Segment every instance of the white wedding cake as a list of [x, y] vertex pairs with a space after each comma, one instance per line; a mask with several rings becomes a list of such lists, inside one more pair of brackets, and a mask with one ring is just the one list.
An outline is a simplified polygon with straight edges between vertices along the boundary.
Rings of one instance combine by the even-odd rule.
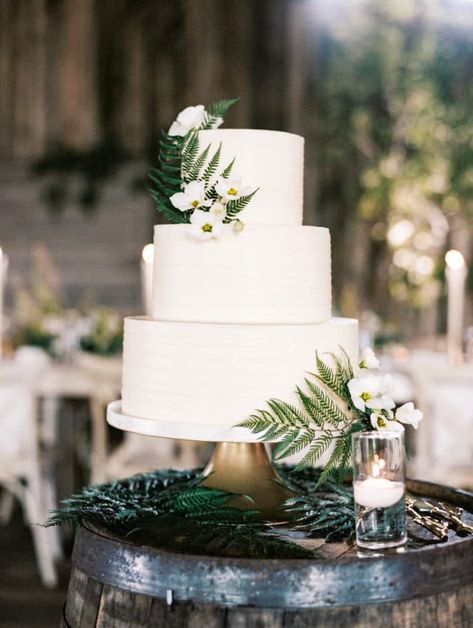
[[[234, 160], [235, 167], [248, 189], [257, 190], [243, 211], [237, 229], [230, 224], [200, 224], [205, 239], [194, 237], [189, 224], [156, 225], [154, 236], [155, 252], [151, 317], [130, 317], [125, 320], [121, 414], [127, 416], [170, 425], [167, 435], [195, 438], [201, 425], [230, 429], [273, 398], [296, 403], [295, 387], [304, 383], [305, 373], [314, 371], [315, 355], [344, 349], [355, 365], [358, 361], [358, 329], [356, 319], [331, 318], [331, 280], [330, 237], [328, 229], [302, 225], [303, 199], [303, 138], [290, 133], [262, 130], [213, 129], [198, 132], [201, 146], [211, 145], [210, 156], [221, 144], [220, 161], [225, 164]], [[208, 212], [208, 202], [190, 201], [191, 209], [199, 204]], [[188, 435], [186, 425], [195, 426]], [[126, 429], [126, 420], [119, 424]]]

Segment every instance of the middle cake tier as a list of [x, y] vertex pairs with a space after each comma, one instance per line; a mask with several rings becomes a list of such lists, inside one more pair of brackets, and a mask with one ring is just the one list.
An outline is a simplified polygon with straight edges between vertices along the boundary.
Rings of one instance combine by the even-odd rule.
[[331, 317], [331, 280], [330, 235], [328, 229], [309, 226], [268, 225], [247, 225], [242, 233], [234, 233], [229, 224], [227, 230], [220, 238], [203, 241], [194, 239], [189, 232], [188, 225], [157, 225], [154, 238], [155, 250], [153, 279], [152, 318], [165, 321], [221, 323], [320, 323]]

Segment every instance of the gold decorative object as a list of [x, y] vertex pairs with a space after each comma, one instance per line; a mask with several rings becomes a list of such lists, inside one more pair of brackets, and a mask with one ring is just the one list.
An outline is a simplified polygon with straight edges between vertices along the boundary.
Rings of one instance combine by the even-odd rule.
[[264, 443], [246, 443], [222, 442], [216, 444], [213, 454], [204, 472], [206, 479], [201, 483], [205, 486], [216, 488], [250, 497], [251, 500], [244, 497], [235, 497], [228, 504], [232, 506], [244, 510], [259, 510], [261, 514], [260, 518], [274, 522], [281, 522], [288, 519], [287, 513], [283, 513], [281, 508], [284, 501], [294, 494], [282, 484], [282, 479], [272, 465]]

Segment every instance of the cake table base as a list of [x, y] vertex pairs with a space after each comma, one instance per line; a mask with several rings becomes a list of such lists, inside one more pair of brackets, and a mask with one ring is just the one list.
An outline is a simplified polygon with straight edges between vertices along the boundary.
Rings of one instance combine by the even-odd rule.
[[228, 505], [244, 510], [257, 510], [261, 512], [261, 518], [275, 523], [287, 521], [287, 515], [282, 515], [281, 508], [283, 502], [291, 496], [292, 492], [282, 485], [282, 480], [272, 465], [264, 445], [248, 429], [213, 425], [204, 425], [190, 422], [178, 423], [167, 421], [158, 421], [129, 416], [122, 412], [120, 400], [109, 404], [107, 412], [107, 422], [116, 428], [151, 436], [184, 440], [197, 440], [216, 443], [213, 454], [204, 472], [205, 478], [202, 485], [242, 495], [231, 500]]

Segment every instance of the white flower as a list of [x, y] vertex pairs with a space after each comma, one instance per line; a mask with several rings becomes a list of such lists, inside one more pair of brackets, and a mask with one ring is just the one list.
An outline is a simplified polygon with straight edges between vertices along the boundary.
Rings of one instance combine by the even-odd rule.
[[195, 106], [190, 106], [181, 111], [169, 129], [168, 134], [172, 136], [184, 136], [193, 129], [199, 128], [203, 121], [206, 112], [203, 105], [199, 105]]
[[387, 416], [382, 413], [377, 412], [373, 412], [370, 416], [371, 423], [374, 428], [378, 430], [386, 430], [404, 432], [404, 427], [399, 422], [387, 419]]
[[362, 352], [361, 359], [359, 363], [359, 367], [363, 369], [380, 369], [380, 362], [372, 349], [368, 347]]
[[395, 403], [389, 396], [389, 392], [391, 385], [391, 379], [387, 376], [383, 378], [378, 376], [370, 375], [360, 377], [350, 380], [348, 386], [352, 401], [355, 407], [363, 412], [367, 409], [382, 410], [390, 410], [395, 407]]
[[206, 240], [212, 238], [217, 238], [223, 233], [223, 223], [221, 219], [213, 214], [202, 210], [197, 210], [193, 212], [190, 220], [191, 224], [190, 231], [193, 236], [203, 240]]
[[412, 425], [416, 430], [420, 422], [423, 418], [423, 413], [419, 410], [415, 408], [413, 402], [408, 402], [398, 408], [395, 416], [397, 420], [403, 423]]
[[205, 199], [205, 185], [203, 181], [192, 181], [184, 185], [184, 191], [173, 194], [169, 199], [174, 206], [181, 211], [185, 211], [199, 208], [200, 207], [211, 205], [211, 201]]
[[251, 187], [242, 183], [242, 177], [235, 175], [230, 178], [220, 178], [215, 187], [216, 190], [220, 197], [224, 198], [226, 201], [239, 199], [241, 196], [245, 196], [251, 193]]
[[210, 212], [216, 216], [222, 219], [225, 217], [226, 211], [225, 207], [221, 202], [215, 201], [212, 205], [210, 209]]

